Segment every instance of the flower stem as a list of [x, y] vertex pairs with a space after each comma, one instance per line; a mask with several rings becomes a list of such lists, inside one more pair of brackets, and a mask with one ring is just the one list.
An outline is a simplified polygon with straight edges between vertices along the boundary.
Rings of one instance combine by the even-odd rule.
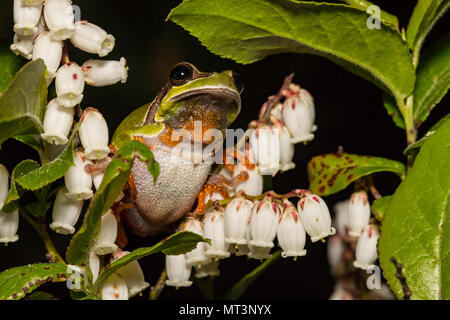
[[149, 299], [152, 300], [158, 300], [159, 296], [164, 288], [165, 286], [165, 281], [167, 277], [166, 269], [163, 269], [163, 270], [156, 284], [151, 288], [150, 293]]
[[[417, 130], [414, 123], [414, 113], [413, 115], [414, 98], [412, 94], [406, 99], [406, 103], [401, 100], [397, 100], [397, 104], [402, 115], [405, 123], [406, 136], [407, 140], [407, 147], [415, 143], [417, 138]], [[412, 166], [414, 161], [414, 157], [409, 154], [407, 164], [409, 170]]]

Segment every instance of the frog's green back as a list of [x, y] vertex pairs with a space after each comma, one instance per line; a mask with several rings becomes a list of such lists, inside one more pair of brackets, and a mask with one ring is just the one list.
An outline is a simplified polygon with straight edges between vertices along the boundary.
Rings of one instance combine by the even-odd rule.
[[148, 110], [150, 104], [147, 104], [138, 108], [129, 114], [121, 123], [116, 130], [113, 136], [112, 140], [112, 144], [117, 148], [118, 148], [124, 143], [128, 140], [124, 134], [139, 126], [142, 126]]

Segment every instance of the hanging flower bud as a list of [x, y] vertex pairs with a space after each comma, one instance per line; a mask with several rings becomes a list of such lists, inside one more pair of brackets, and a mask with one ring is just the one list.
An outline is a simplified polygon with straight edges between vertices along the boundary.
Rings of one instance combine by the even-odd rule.
[[57, 101], [57, 99], [53, 99], [47, 106], [45, 115], [44, 120], [44, 133], [40, 136], [49, 143], [55, 145], [63, 145], [67, 144], [68, 140], [68, 135], [73, 124], [74, 110], [73, 108], [66, 108], [60, 105]]
[[79, 132], [80, 139], [82, 144], [85, 149], [85, 155], [87, 159], [94, 160], [98, 160], [106, 158], [110, 152], [108, 145], [109, 136], [108, 127], [106, 121], [98, 110], [93, 108], [87, 108], [83, 113], [81, 119], [82, 123]]
[[56, 40], [65, 40], [71, 38], [74, 32], [74, 13], [71, 0], [47, 0], [44, 9], [44, 14], [45, 20], [49, 29], [51, 33], [52, 38]]
[[93, 251], [91, 251], [89, 255], [89, 267], [91, 271], [92, 275], [92, 281], [94, 284], [98, 277], [100, 269], [100, 260], [96, 253]]
[[80, 104], [83, 99], [83, 93], [85, 85], [84, 76], [82, 72], [80, 67], [75, 63], [67, 63], [60, 67], [58, 71], [56, 76], [55, 85], [57, 96], [57, 101], [61, 106], [70, 108]]
[[340, 265], [342, 264], [343, 256], [345, 250], [345, 246], [340, 236], [338, 235], [333, 235], [328, 242], [327, 247], [327, 255], [331, 273], [335, 275], [338, 270]]
[[17, 34], [14, 35], [13, 43], [10, 47], [11, 51], [12, 51], [18, 55], [20, 54], [22, 56], [27, 60], [31, 60], [33, 56], [34, 40], [34, 36], [24, 36]]
[[101, 57], [108, 55], [113, 49], [115, 45], [115, 39], [113, 35], [108, 34], [101, 28], [93, 24], [86, 21], [79, 21], [75, 23], [75, 31], [71, 39], [72, 44], [77, 48], [86, 52], [93, 54], [97, 54]]
[[377, 242], [380, 235], [378, 226], [370, 224], [363, 227], [357, 243], [355, 255], [356, 257], [356, 261], [354, 261], [354, 266], [361, 269], [366, 270], [371, 266], [372, 266], [377, 259]]
[[129, 300], [127, 284], [117, 273], [113, 273], [101, 286], [101, 292], [102, 300]]
[[127, 81], [128, 73], [128, 68], [126, 65], [126, 59], [121, 57], [120, 61], [111, 61], [93, 60], [89, 60], [84, 63], [82, 68], [84, 72], [86, 84], [97, 87], [107, 86], [115, 84], [119, 82], [125, 83]]
[[[128, 294], [130, 298], [135, 296], [144, 290], [149, 287], [150, 284], [145, 281], [144, 275], [138, 261], [135, 260], [125, 266], [120, 268], [117, 272], [126, 283], [128, 288]], [[113, 254], [112, 262], [116, 261], [130, 253], [119, 249]]]
[[251, 214], [252, 202], [243, 197], [239, 196], [229, 202], [226, 207], [224, 213], [224, 227], [225, 239], [226, 243], [239, 246], [247, 244], [246, 235], [246, 230], [248, 226], [248, 222]]
[[243, 165], [244, 164], [240, 164], [235, 166], [233, 173], [234, 177], [238, 176], [242, 171], [246, 171], [248, 174], [248, 179], [244, 181], [236, 183], [232, 188], [237, 192], [243, 190], [247, 195], [254, 196], [260, 196], [263, 192], [263, 177], [258, 173], [256, 168], [250, 169]]
[[280, 216], [278, 227], [277, 234], [278, 241], [280, 246], [283, 250], [282, 254], [281, 254], [283, 258], [289, 257], [306, 256], [306, 251], [304, 248], [306, 240], [306, 233], [302, 224], [299, 218], [298, 212], [294, 205], [289, 201], [286, 198], [283, 202], [284, 207], [283, 211]]
[[339, 202], [335, 205], [334, 210], [335, 213], [334, 222], [335, 227], [336, 225], [337, 233], [342, 236], [346, 236], [348, 233], [349, 227], [348, 206], [348, 200], [347, 200]]
[[117, 236], [117, 231], [118, 227], [116, 218], [113, 214], [112, 210], [110, 210], [102, 216], [100, 230], [96, 240], [93, 248], [94, 252], [98, 255], [104, 255], [109, 254], [113, 252], [118, 248], [115, 243]]
[[315, 135], [311, 133], [317, 129], [314, 125], [315, 115], [315, 109], [312, 96], [305, 90], [295, 85], [291, 85], [290, 90], [292, 94], [284, 103], [282, 112], [283, 116], [283, 123], [287, 126], [292, 137], [292, 143], [295, 143], [311, 141]]
[[298, 210], [300, 215], [300, 219], [306, 231], [310, 236], [313, 243], [328, 236], [335, 234], [336, 231], [335, 228], [331, 227], [331, 219], [330, 214], [328, 208], [326, 204], [319, 196], [312, 194], [308, 194], [298, 202]]
[[15, 242], [19, 239], [17, 232], [19, 224], [19, 210], [17, 209], [10, 213], [6, 213], [0, 210], [0, 243], [4, 243]]
[[22, 0], [14, 0], [14, 21], [15, 23], [14, 28], [14, 32], [20, 35], [26, 36], [30, 36], [36, 33], [38, 29], [37, 26], [41, 17], [42, 8], [42, 4], [30, 6], [25, 4]]
[[348, 206], [349, 230], [349, 235], [352, 236], [357, 237], [360, 235], [362, 228], [368, 224], [370, 219], [371, 211], [370, 205], [366, 191], [359, 191], [354, 193], [353, 193], [349, 201]]
[[274, 245], [273, 241], [276, 237], [277, 229], [280, 213], [280, 209], [270, 196], [266, 196], [262, 201], [255, 202], [253, 206], [250, 219], [248, 225], [250, 240], [248, 243], [252, 251], [252, 246], [255, 247], [272, 248]]
[[63, 45], [62, 41], [55, 40], [51, 37], [50, 32], [44, 31], [39, 34], [35, 40], [33, 52], [33, 60], [42, 59], [46, 65], [47, 69], [47, 79], [50, 80], [56, 78], [56, 73], [61, 61], [62, 55]]
[[262, 175], [274, 175], [278, 172], [280, 164], [280, 140], [279, 129], [272, 126], [263, 125], [254, 130], [250, 137], [250, 141], [251, 149], [253, 152], [254, 157], [258, 165], [259, 171]]
[[42, 5], [42, 3], [46, 0], [22, 0], [23, 4], [26, 5], [31, 6], [35, 6]]
[[192, 266], [186, 263], [185, 255], [166, 255], [166, 268], [168, 280], [165, 282], [167, 286], [180, 287], [188, 287], [192, 285], [192, 281], [189, 280], [191, 273]]
[[81, 212], [84, 204], [84, 200], [75, 200], [69, 199], [66, 195], [67, 191], [64, 187], [58, 191], [54, 204], [52, 215], [53, 221], [50, 225], [50, 228], [56, 232], [65, 235], [74, 234], [75, 230], [74, 226], [77, 222]]
[[74, 200], [85, 200], [89, 199], [93, 196], [92, 185], [92, 180], [91, 176], [85, 170], [85, 165], [92, 164], [90, 161], [86, 161], [84, 155], [81, 151], [77, 151], [74, 156], [74, 164], [68, 171], [65, 176], [65, 184], [68, 191], [66, 196]]
[[214, 210], [206, 213], [203, 219], [203, 224], [204, 234], [205, 238], [211, 239], [211, 245], [206, 245], [206, 255], [218, 259], [223, 259], [228, 257], [231, 255], [228, 251], [229, 244], [225, 243], [224, 220], [224, 215], [223, 208], [219, 210]]
[[4, 165], [0, 164], [0, 209], [2, 208], [5, 201], [7, 197], [9, 190], [9, 173], [7, 169]]
[[280, 170], [281, 172], [285, 172], [289, 170], [294, 169], [296, 165], [293, 161], [294, 153], [294, 146], [292, 142], [291, 143], [291, 138], [290, 134], [285, 126], [283, 126], [280, 130]]
[[219, 261], [214, 261], [210, 263], [209, 264], [200, 266], [200, 268], [196, 266], [195, 268], [196, 270], [195, 277], [198, 278], [212, 277], [216, 277], [220, 275], [219, 266]]
[[[186, 263], [194, 266], [198, 266], [208, 264], [212, 259], [206, 256], [206, 243], [200, 241], [195, 249], [185, 254], [186, 258]], [[197, 234], [203, 237], [204, 233], [202, 223], [197, 219], [193, 217], [189, 217], [181, 224], [181, 231], [189, 231]]]

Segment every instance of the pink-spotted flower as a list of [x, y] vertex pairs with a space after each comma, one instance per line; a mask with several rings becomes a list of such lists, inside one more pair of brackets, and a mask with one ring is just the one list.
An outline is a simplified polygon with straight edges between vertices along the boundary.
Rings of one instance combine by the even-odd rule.
[[98, 26], [93, 24], [86, 21], [80, 21], [75, 23], [75, 30], [73, 36], [71, 37], [71, 41], [74, 46], [79, 49], [92, 54], [97, 54], [101, 57], [108, 55], [113, 49], [115, 45], [115, 40], [114, 36], [106, 33], [103, 29]]
[[80, 67], [75, 63], [70, 62], [65, 64], [58, 69], [56, 77], [55, 85], [57, 96], [57, 100], [60, 105], [64, 107], [73, 107], [81, 103], [83, 99], [83, 93], [85, 85], [84, 76]]
[[272, 197], [268, 196], [261, 201], [255, 202], [253, 206], [248, 226], [250, 239], [248, 246], [253, 247], [271, 248], [275, 245], [273, 242], [276, 236], [278, 223], [280, 214], [280, 208], [274, 201]]
[[115, 272], [102, 284], [101, 289], [101, 296], [102, 300], [128, 300], [129, 298], [127, 285], [125, 281]]
[[227, 204], [224, 213], [224, 225], [225, 239], [226, 243], [239, 247], [247, 244], [246, 235], [246, 230], [248, 226], [248, 222], [251, 214], [252, 202], [248, 200], [241, 196], [237, 196]]
[[331, 227], [331, 219], [329, 211], [327, 206], [325, 202], [319, 196], [312, 194], [308, 194], [298, 202], [298, 210], [300, 215], [300, 219], [306, 231], [310, 236], [312, 242], [315, 242], [326, 237], [330, 235], [334, 235], [336, 231], [335, 228]]
[[85, 76], [85, 80], [87, 84], [91, 86], [98, 87], [107, 86], [115, 84], [119, 82], [126, 83], [128, 76], [128, 68], [126, 65], [126, 59], [121, 57], [120, 61], [100, 60], [89, 60], [84, 63], [82, 67]]
[[67, 144], [68, 140], [68, 135], [72, 127], [74, 114], [74, 108], [67, 108], [62, 106], [58, 103], [57, 99], [53, 99], [47, 106], [45, 115], [44, 120], [44, 133], [40, 136], [49, 143], [55, 145], [63, 145]]
[[226, 258], [230, 256], [228, 249], [229, 245], [225, 240], [224, 221], [224, 211], [221, 207], [220, 209], [210, 211], [206, 213], [202, 221], [203, 225], [204, 234], [205, 238], [211, 239], [211, 245], [207, 244], [206, 247], [206, 255], [214, 259], [222, 259]]
[[349, 201], [348, 206], [349, 230], [349, 235], [357, 237], [359, 236], [363, 227], [369, 223], [371, 213], [371, 209], [367, 194], [365, 191], [358, 191], [353, 193]]
[[258, 166], [259, 172], [263, 175], [275, 175], [279, 171], [280, 165], [280, 137], [279, 128], [267, 125], [261, 125], [253, 131], [250, 137], [250, 149], [252, 150], [254, 158]]
[[354, 266], [361, 269], [366, 270], [373, 265], [377, 258], [377, 244], [380, 234], [378, 226], [370, 224], [362, 228], [362, 230], [358, 240], [355, 253], [356, 259], [354, 262]]
[[306, 233], [304, 228], [300, 220], [298, 212], [294, 205], [288, 200], [283, 200], [283, 210], [280, 216], [277, 233], [277, 238], [280, 246], [283, 250], [282, 255], [283, 258], [290, 257], [306, 256], [306, 251], [304, 248], [306, 240]]

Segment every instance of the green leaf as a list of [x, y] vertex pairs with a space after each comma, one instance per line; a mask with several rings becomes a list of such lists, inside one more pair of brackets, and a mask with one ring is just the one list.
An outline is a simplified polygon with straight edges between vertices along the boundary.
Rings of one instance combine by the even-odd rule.
[[412, 293], [411, 299], [424, 299], [429, 300], [450, 299], [450, 167], [449, 163], [450, 155], [450, 119], [447, 120], [423, 145], [412, 168], [395, 193], [387, 209], [382, 225], [381, 235], [378, 246], [380, 263], [385, 277], [394, 293], [399, 297], [403, 297], [402, 286], [399, 280], [395, 277], [396, 269], [390, 260], [392, 256], [403, 265], [402, 272]]
[[[394, 29], [399, 30], [399, 22], [397, 17], [396, 16], [382, 10], [380, 10], [380, 20], [387, 25], [391, 25]], [[372, 4], [374, 3], [364, 0], [341, 0], [341, 1], [346, 3], [353, 7], [363, 11], [367, 13], [368, 8], [375, 4]]]
[[392, 198], [392, 196], [385, 196], [383, 197], [375, 200], [372, 205], [371, 208], [373, 214], [377, 220], [381, 222], [384, 218], [385, 212]]
[[67, 172], [73, 164], [74, 152], [74, 142], [76, 135], [77, 131], [81, 124], [79, 122], [74, 128], [69, 142], [66, 146], [63, 152], [54, 160], [46, 164], [41, 167], [26, 174], [17, 179], [17, 182], [25, 189], [34, 191], [42, 188], [63, 177]]
[[39, 301], [46, 300], [60, 300], [54, 296], [53, 295], [46, 292], [39, 291], [35, 291], [26, 297], [26, 300], [41, 300]]
[[129, 178], [135, 157], [146, 164], [155, 181], [159, 173], [159, 166], [154, 160], [152, 153], [146, 145], [136, 141], [130, 141], [122, 146], [116, 153], [106, 170], [101, 185], [92, 200], [84, 219], [83, 224], [79, 231], [73, 237], [67, 250], [67, 261], [73, 264], [80, 265], [88, 260], [89, 251], [92, 243], [99, 231], [101, 216], [109, 210], [114, 203]]
[[262, 264], [249, 273], [245, 275], [242, 279], [232, 286], [225, 294], [223, 298], [225, 300], [235, 300], [239, 299], [253, 282], [265, 271], [272, 266], [275, 262], [279, 260], [281, 256], [281, 249], [272, 254], [272, 257], [263, 262]]
[[413, 52], [413, 59], [418, 63], [421, 47], [426, 37], [434, 25], [450, 6], [450, 0], [418, 0], [417, 4], [410, 19], [407, 29], [406, 34], [408, 44]]
[[19, 199], [25, 192], [17, 186], [17, 179], [31, 171], [39, 167], [39, 165], [36, 161], [30, 160], [24, 160], [15, 167], [12, 173], [11, 178], [11, 186], [8, 194], [3, 206], [3, 211], [7, 212], [11, 212], [15, 210], [18, 206]]
[[22, 266], [6, 270], [0, 274], [0, 300], [18, 300], [24, 298], [26, 294], [30, 293], [46, 282], [63, 282], [68, 278], [66, 265], [61, 263], [41, 263], [23, 266]]
[[20, 135], [37, 134], [43, 131], [42, 123], [45, 111], [47, 88], [45, 77], [46, 68], [43, 61], [40, 59], [28, 63], [20, 70], [7, 88], [0, 96], [0, 146], [7, 139]]
[[384, 158], [342, 153], [344, 154], [327, 154], [314, 157], [308, 164], [308, 175], [310, 184], [309, 189], [314, 193], [324, 196], [339, 192], [344, 189], [355, 180], [365, 176], [380, 172], [391, 172], [396, 174], [403, 179], [406, 174], [406, 167], [400, 162]]
[[51, 185], [48, 185], [38, 191], [33, 192], [36, 199], [36, 201], [27, 204], [24, 207], [25, 210], [33, 215], [33, 216], [38, 217], [44, 216], [47, 212], [52, 206], [51, 197], [60, 189], [55, 189], [51, 190]]
[[39, 135], [18, 135], [20, 136], [15, 136], [14, 139], [27, 145], [39, 152], [40, 152], [41, 144], [41, 139]]
[[172, 10], [168, 18], [187, 30], [212, 52], [223, 57], [232, 59], [240, 63], [248, 64], [262, 59], [269, 55], [289, 52], [296, 53], [307, 53], [323, 56], [359, 75], [371, 81], [400, 100], [410, 95], [414, 88], [415, 76], [410, 53], [407, 45], [396, 31], [385, 27], [378, 30], [367, 29], [367, 14], [347, 5], [286, 0], [249, 0], [245, 1], [235, 0], [212, 1], [208, 0], [191, 0], [182, 2], [179, 6]]
[[25, 60], [20, 57], [13, 54], [8, 46], [2, 44], [0, 47], [0, 93], [4, 91], [13, 78], [16, 73], [24, 63]]
[[199, 235], [191, 232], [180, 232], [172, 235], [164, 240], [153, 246], [136, 249], [120, 259], [107, 266], [103, 272], [99, 276], [94, 285], [93, 292], [96, 293], [99, 289], [102, 283], [108, 279], [112, 274], [121, 268], [134, 261], [159, 252], [162, 252], [168, 255], [178, 255], [186, 253], [196, 248], [198, 242], [206, 242], [210, 243], [210, 241], [203, 238]]
[[405, 129], [405, 124], [402, 116], [397, 106], [395, 99], [391, 96], [385, 93], [383, 95], [383, 100], [384, 106], [388, 113], [388, 114], [392, 119], [395, 124], [402, 129]]
[[417, 80], [414, 95], [414, 121], [417, 126], [426, 120], [431, 111], [440, 101], [446, 94], [450, 87], [450, 34], [447, 34], [432, 45], [423, 55], [417, 70]]

